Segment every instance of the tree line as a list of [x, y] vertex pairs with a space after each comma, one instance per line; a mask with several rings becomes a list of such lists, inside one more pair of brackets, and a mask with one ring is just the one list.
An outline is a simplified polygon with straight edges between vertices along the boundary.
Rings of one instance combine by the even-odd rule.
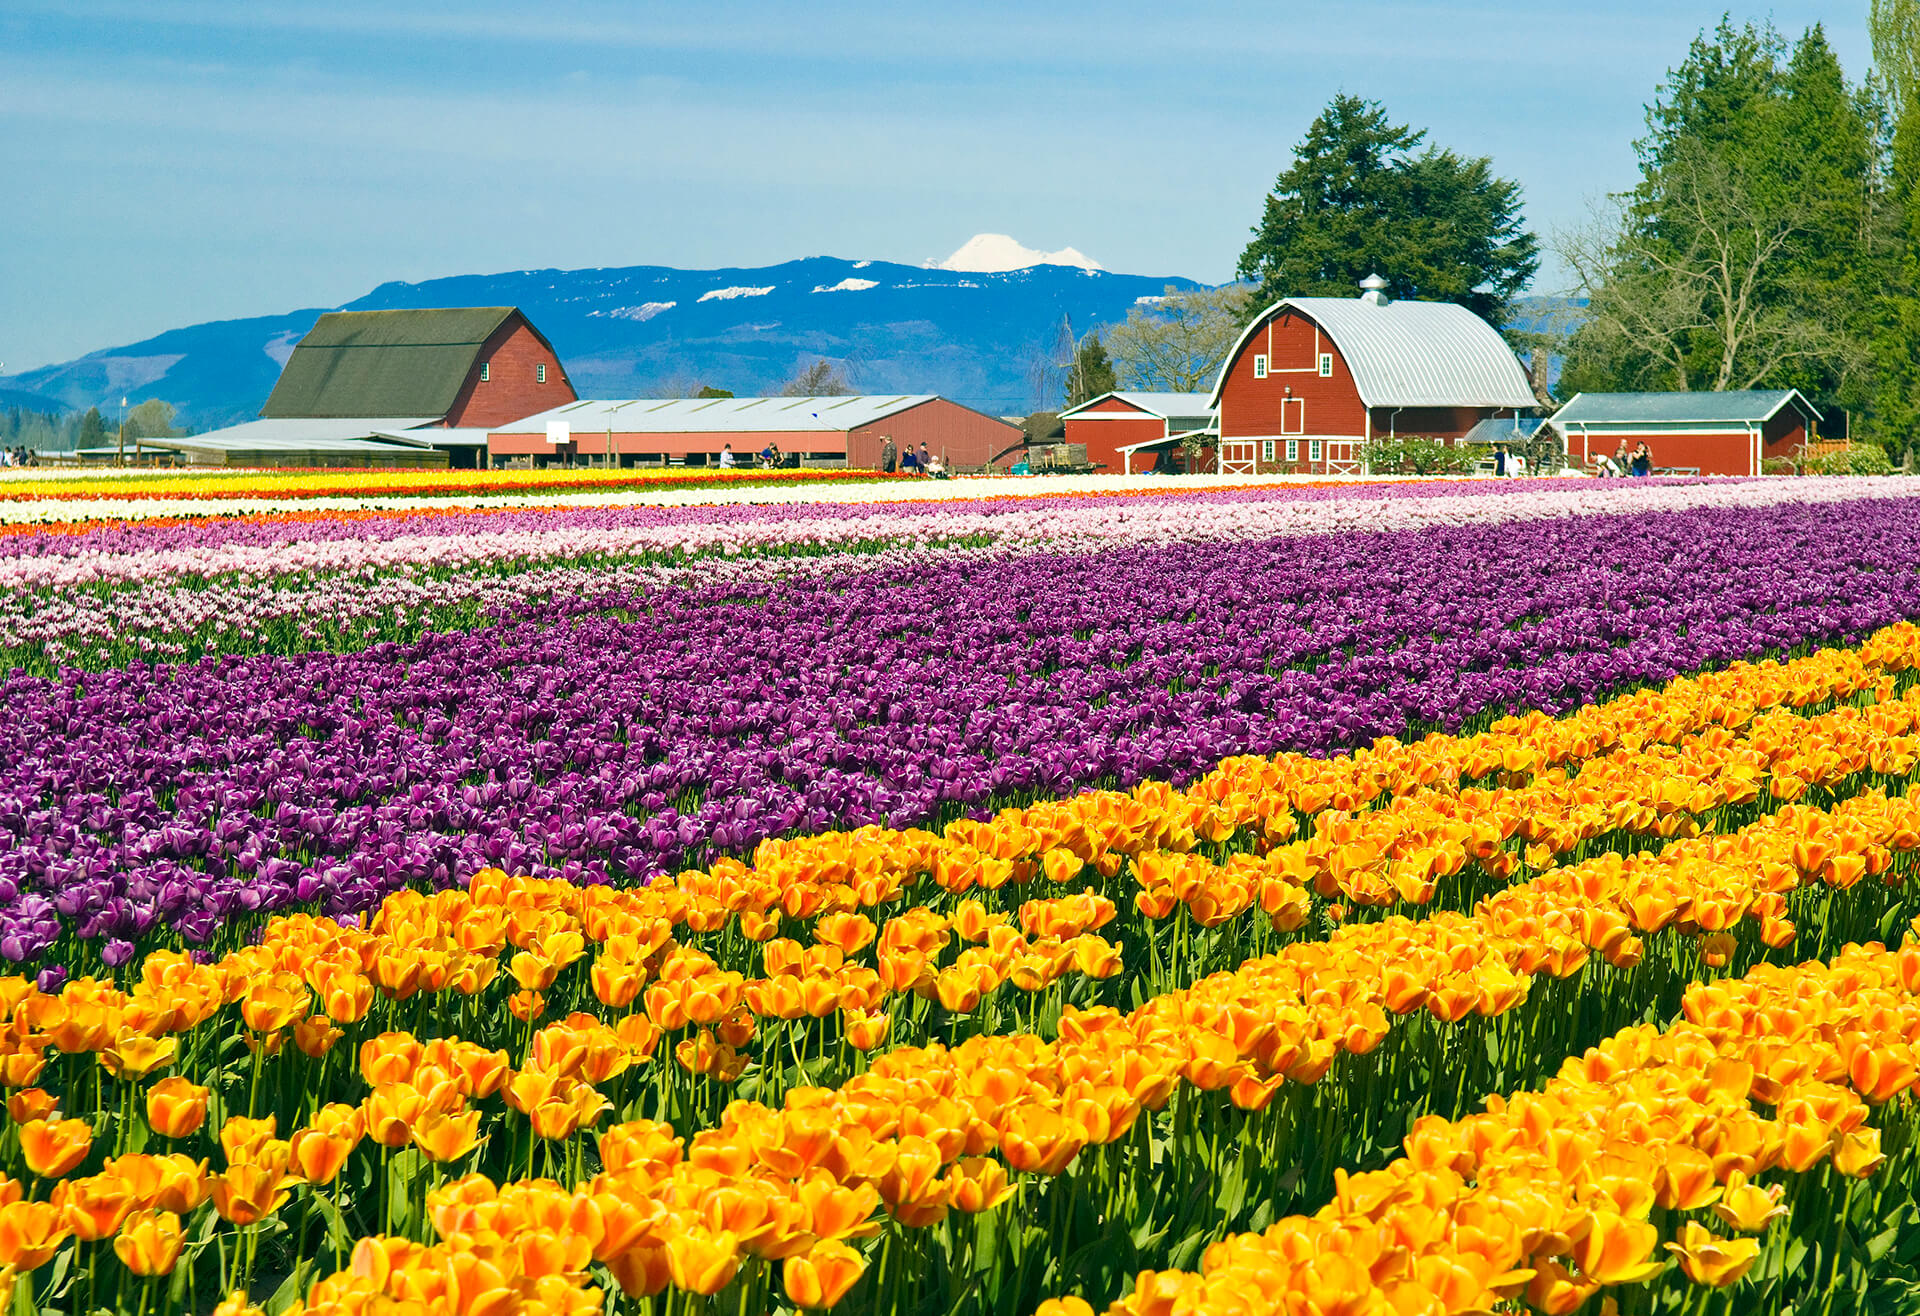
[[[31, 451], [62, 451], [115, 445], [120, 439], [120, 421], [107, 419], [97, 406], [63, 415], [41, 412], [16, 406], [0, 412], [0, 449], [23, 447]], [[136, 439], [180, 437], [189, 432], [173, 426], [176, 410], [172, 403], [150, 398], [129, 409], [125, 417], [127, 443], [132, 444]]]
[[[1845, 408], [1853, 437], [1876, 441], [1897, 457], [1920, 442], [1920, 0], [1870, 0], [1874, 69], [1850, 82], [1818, 22], [1790, 41], [1768, 21], [1722, 21], [1699, 34], [1654, 92], [1635, 151], [1640, 177], [1629, 191], [1596, 201], [1587, 220], [1541, 239], [1527, 228], [1521, 186], [1499, 175], [1490, 159], [1428, 144], [1424, 131], [1393, 120], [1381, 103], [1341, 93], [1314, 120], [1266, 197], [1230, 286], [1168, 295], [1073, 343], [1061, 363], [1066, 406], [1117, 388], [1199, 392], [1210, 386], [1238, 331], [1264, 308], [1290, 295], [1350, 296], [1368, 273], [1381, 274], [1393, 298], [1456, 301], [1501, 327], [1517, 350], [1547, 350], [1562, 361], [1556, 392], [1797, 388], [1825, 409]], [[1515, 324], [1515, 304], [1552, 252], [1569, 285], [1552, 324]]]

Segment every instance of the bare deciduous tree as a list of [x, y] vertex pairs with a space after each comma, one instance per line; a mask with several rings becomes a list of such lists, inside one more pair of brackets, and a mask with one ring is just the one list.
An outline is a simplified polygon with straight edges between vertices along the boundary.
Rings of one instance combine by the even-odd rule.
[[794, 397], [821, 396], [846, 396], [854, 393], [841, 364], [822, 358], [811, 362], [783, 385], [780, 395]]
[[1220, 288], [1185, 291], [1169, 285], [1160, 300], [1131, 308], [1126, 319], [1103, 336], [1121, 387], [1189, 393], [1210, 389], [1217, 373], [1241, 331], [1252, 290], [1237, 283]]
[[1724, 161], [1701, 149], [1679, 153], [1660, 173], [1660, 226], [1641, 226], [1616, 203], [1597, 208], [1589, 224], [1557, 235], [1555, 246], [1589, 304], [1581, 330], [1587, 351], [1619, 360], [1644, 359], [1647, 386], [1662, 383], [1683, 390], [1717, 391], [1752, 388], [1787, 365], [1810, 360], [1845, 366], [1855, 347], [1811, 298], [1776, 286], [1771, 269], [1794, 252], [1806, 217], [1795, 203], [1763, 205]]

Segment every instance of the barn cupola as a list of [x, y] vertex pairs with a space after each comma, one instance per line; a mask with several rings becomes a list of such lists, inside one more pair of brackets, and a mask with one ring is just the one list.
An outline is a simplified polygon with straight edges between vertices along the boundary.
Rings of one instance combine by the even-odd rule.
[[1386, 280], [1376, 273], [1371, 273], [1359, 283], [1361, 291], [1360, 300], [1374, 306], [1385, 306], [1389, 300], [1386, 291], [1388, 285]]

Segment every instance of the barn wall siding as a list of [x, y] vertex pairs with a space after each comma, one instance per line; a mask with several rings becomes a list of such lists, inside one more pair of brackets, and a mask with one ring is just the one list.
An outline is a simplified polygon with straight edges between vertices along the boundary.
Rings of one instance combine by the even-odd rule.
[[[510, 318], [481, 351], [475, 365], [447, 417], [449, 426], [483, 428], [507, 424], [578, 399], [562, 363], [520, 316]], [[546, 365], [546, 383], [539, 383], [537, 366]], [[482, 381], [480, 363], [489, 364], [488, 378]], [[539, 451], [549, 451], [542, 442]]]
[[[1118, 449], [1123, 446], [1165, 437], [1166, 427], [1164, 421], [1129, 408], [1134, 414], [1123, 419], [1103, 420], [1084, 420], [1070, 417], [1064, 423], [1067, 443], [1086, 445], [1089, 462], [1107, 466], [1107, 473], [1120, 473], [1124, 467], [1124, 460]], [[1134, 462], [1134, 470], [1151, 467], [1155, 458], [1151, 453], [1136, 455], [1145, 459]]]
[[[1221, 402], [1222, 438], [1279, 436], [1297, 425], [1304, 434], [1363, 436], [1367, 417], [1349, 367], [1330, 337], [1305, 316], [1290, 308], [1270, 318], [1229, 362]], [[1267, 355], [1269, 373], [1265, 379], [1255, 378], [1255, 355]], [[1318, 375], [1319, 353], [1332, 354], [1332, 376]], [[1283, 403], [1290, 396], [1301, 401], [1297, 412], [1290, 408], [1283, 424]]]
[[849, 468], [879, 470], [882, 439], [891, 436], [902, 455], [909, 445], [917, 449], [924, 441], [930, 457], [941, 457], [948, 467], [980, 468], [998, 453], [1019, 441], [1023, 432], [1019, 428], [941, 397], [933, 399], [850, 431], [846, 437]]

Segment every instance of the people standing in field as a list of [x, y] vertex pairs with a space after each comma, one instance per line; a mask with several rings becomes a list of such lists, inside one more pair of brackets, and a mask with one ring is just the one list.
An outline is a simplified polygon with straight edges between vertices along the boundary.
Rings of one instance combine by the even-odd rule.
[[900, 473], [908, 475], [918, 474], [917, 464], [918, 460], [915, 452], [910, 445], [902, 455], [900, 461]]
[[1613, 459], [1614, 465], [1624, 476], [1632, 474], [1631, 460], [1627, 443], [1622, 438]]
[[1507, 455], [1504, 445], [1495, 445], [1493, 452], [1493, 460], [1494, 474], [1496, 478], [1504, 478], [1507, 474]]
[[922, 475], [930, 474], [931, 463], [928, 445], [923, 441], [918, 448], [918, 469]]
[[883, 436], [883, 441], [880, 451], [880, 469], [882, 473], [890, 474], [895, 472], [897, 460], [897, 449], [890, 436]]
[[1636, 477], [1648, 477], [1652, 475], [1653, 467], [1650, 450], [1644, 440], [1635, 447], [1631, 460], [1631, 467], [1632, 475]]
[[1514, 478], [1524, 478], [1527, 474], [1527, 461], [1524, 453], [1516, 452], [1508, 458], [1509, 474]]
[[736, 464], [735, 457], [731, 449], [730, 443], [726, 443], [719, 454], [719, 467], [724, 468], [733, 468]]

